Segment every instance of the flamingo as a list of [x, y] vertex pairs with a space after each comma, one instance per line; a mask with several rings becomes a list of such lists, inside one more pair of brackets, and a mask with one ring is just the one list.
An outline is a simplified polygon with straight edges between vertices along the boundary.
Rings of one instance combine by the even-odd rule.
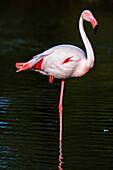
[[42, 53], [35, 56], [30, 60], [28, 62], [22, 63], [16, 63], [16, 66], [18, 70], [15, 72], [18, 72], [29, 69], [34, 70], [44, 75], [50, 76], [49, 77], [49, 82], [52, 83], [54, 78], [61, 79], [61, 88], [59, 104], [59, 108], [60, 126], [60, 136], [59, 138], [61, 142], [62, 140], [62, 112], [63, 108], [62, 106], [63, 94], [65, 79], [72, 77], [80, 77], [87, 73], [93, 66], [95, 57], [94, 56], [94, 52], [90, 42], [84, 30], [83, 23], [84, 20], [91, 23], [94, 30], [94, 33], [96, 33], [98, 25], [97, 21], [89, 10], [85, 10], [81, 13], [79, 21], [79, 29], [81, 37], [85, 46], [86, 51], [86, 55], [83, 50], [76, 46], [72, 45], [65, 44], [63, 45], [58, 45], [51, 48], [47, 50]]

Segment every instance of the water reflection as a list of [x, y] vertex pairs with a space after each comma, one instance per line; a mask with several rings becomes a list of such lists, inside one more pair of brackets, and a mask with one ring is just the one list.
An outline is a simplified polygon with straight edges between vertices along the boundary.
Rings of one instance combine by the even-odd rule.
[[[58, 147], [54, 144], [57, 138], [56, 135], [56, 130], [55, 126], [58, 124], [52, 120], [52, 116], [50, 112], [49, 113], [49, 118], [45, 113], [41, 116], [40, 114], [38, 115], [34, 112], [32, 112], [32, 107], [31, 109], [28, 113], [27, 107], [27, 102], [25, 102], [24, 105], [22, 104], [22, 108], [18, 107], [18, 103], [19, 104], [23, 103], [20, 99], [17, 103], [17, 101], [13, 99], [10, 99], [10, 100], [5, 97], [1, 97], [1, 104], [2, 110], [6, 109], [7, 107], [7, 111], [5, 111], [5, 114], [0, 115], [2, 121], [0, 123], [0, 131], [1, 135], [0, 136], [1, 140], [0, 144], [1, 148], [0, 150], [1, 158], [1, 168], [12, 168], [10, 167], [17, 168], [17, 167], [22, 168], [22, 169], [26, 167], [26, 164], [29, 164], [29, 167], [35, 166], [39, 168], [39, 169], [43, 169], [43, 165], [46, 165], [46, 167], [55, 167], [54, 162], [57, 162], [58, 160], [57, 156], [54, 157], [54, 152], [56, 152], [57, 148]], [[14, 103], [17, 104], [17, 105], [17, 109], [13, 107]], [[26, 95], [24, 95], [23, 94], [24, 100]], [[9, 122], [4, 121], [9, 119]], [[49, 160], [45, 157], [48, 157], [49, 155]], [[19, 116], [18, 113], [18, 108], [19, 110]], [[34, 115], [31, 115], [31, 111], [33, 114]], [[52, 162], [53, 165], [51, 165], [51, 160]], [[51, 142], [53, 142], [54, 141], [53, 145]], [[32, 150], [31, 147], [31, 143], [32, 145]], [[33, 149], [33, 154], [32, 152]]]
[[5, 97], [0, 97], [0, 109], [1, 107], [0, 114], [0, 138], [1, 138], [0, 143], [0, 153], [1, 157], [0, 162], [0, 167], [1, 169], [6, 168], [8, 168], [8, 162], [10, 162], [6, 160], [15, 160], [15, 158], [11, 156], [14, 154], [12, 153], [12, 149], [7, 143], [7, 137], [4, 135], [7, 134], [10, 130], [14, 129], [10, 126], [10, 123], [5, 121], [5, 118], [7, 115], [6, 116], [8, 108], [11, 103], [10, 99]]
[[[41, 160], [37, 163], [36, 163], [36, 167], [37, 167], [41, 169], [43, 165], [49, 168], [49, 162], [55, 162], [53, 161], [59, 162], [59, 169], [62, 169], [63, 158], [62, 155], [62, 142], [59, 142], [59, 148], [57, 148], [57, 146], [59, 139], [58, 140], [55, 133], [59, 130], [55, 128], [58, 123], [56, 125], [56, 119], [55, 122], [52, 119], [53, 114], [49, 111], [48, 114], [50, 115], [45, 114], [45, 112], [37, 115], [35, 112], [33, 112], [31, 107], [29, 106], [33, 115], [29, 114], [31, 112], [28, 112], [27, 107], [28, 102], [24, 101], [24, 105], [23, 106], [23, 101], [5, 97], [0, 97], [1, 111], [0, 120], [1, 118], [0, 127], [0, 136], [1, 140], [0, 145], [0, 153], [1, 157], [0, 162], [0, 168], [7, 168], [11, 167], [16, 168], [18, 167], [23, 168], [22, 163], [26, 165], [26, 163], [32, 166], [36, 162], [34, 161], [33, 160], [34, 158], [31, 159], [30, 152], [31, 154], [31, 148], [30, 146], [32, 142], [32, 149], [34, 152], [31, 157], [37, 157], [36, 156], [38, 150], [38, 160]], [[57, 152], [55, 151], [59, 150], [59, 153], [58, 158], [56, 153], [55, 155], [51, 152]], [[18, 107], [18, 103], [21, 107], [13, 108], [14, 102]], [[44, 154], [46, 159], [47, 155], [49, 155], [49, 159], [47, 162], [44, 158]], [[52, 143], [56, 141], [56, 148]], [[19, 109], [23, 113], [19, 112], [19, 116], [17, 110]], [[23, 96], [25, 101], [26, 98], [27, 99], [25, 94]], [[26, 110], [27, 112], [27, 117], [29, 117], [29, 121], [26, 117]], [[9, 119], [9, 122], [4, 121]], [[52, 167], [55, 167], [54, 163]], [[59, 117], [56, 114], [57, 118]], [[22, 103], [22, 108], [21, 106]]]
[[1, 107], [0, 113], [6, 113], [8, 108], [11, 103], [10, 104], [10, 99], [4, 97], [0, 97], [0, 109]]
[[64, 162], [63, 162], [62, 149], [62, 141], [59, 141], [59, 167], [58, 165], [59, 170], [63, 170], [62, 165]]

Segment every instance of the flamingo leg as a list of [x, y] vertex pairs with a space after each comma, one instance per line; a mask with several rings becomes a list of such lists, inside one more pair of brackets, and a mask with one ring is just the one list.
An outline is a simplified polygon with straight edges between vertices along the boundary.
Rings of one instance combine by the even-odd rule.
[[63, 107], [62, 107], [63, 93], [65, 80], [63, 79], [62, 78], [61, 85], [61, 90], [59, 104], [59, 112], [60, 126], [60, 130], [59, 141], [62, 142], [62, 113]]

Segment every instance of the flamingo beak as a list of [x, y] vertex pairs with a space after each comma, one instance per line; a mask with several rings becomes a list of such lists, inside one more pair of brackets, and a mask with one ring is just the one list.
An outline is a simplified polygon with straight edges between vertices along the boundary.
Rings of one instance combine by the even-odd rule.
[[89, 19], [91, 23], [94, 30], [95, 35], [96, 34], [98, 26], [97, 20], [92, 16], [89, 16]]

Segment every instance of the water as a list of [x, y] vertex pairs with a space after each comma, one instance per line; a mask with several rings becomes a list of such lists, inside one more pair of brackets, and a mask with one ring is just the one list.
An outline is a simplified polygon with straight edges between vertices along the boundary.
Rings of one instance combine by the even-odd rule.
[[[12, 1], [0, 2], [0, 60], [1, 64], [0, 71], [0, 169], [31, 169], [41, 170], [58, 169], [59, 164], [64, 170], [71, 169], [84, 170], [103, 169], [101, 170], [113, 169], [113, 136], [113, 63], [113, 45], [112, 47], [113, 39], [112, 35], [113, 25], [113, 19], [112, 12], [113, 4], [112, 2], [88, 1], [77, 2], [71, 1], [70, 2], [66, 1], [58, 2], [48, 1], [48, 5], [43, 1], [33, 1], [35, 2], [25, 1]], [[94, 68], [86, 75], [80, 78], [72, 78], [66, 81], [63, 108], [63, 141], [61, 149], [59, 153], [59, 123], [58, 104], [60, 89], [60, 80], [54, 80], [53, 84], [48, 84], [48, 77], [39, 74], [31, 71], [16, 73], [15, 63], [27, 61], [33, 56], [52, 46], [64, 43], [74, 44], [84, 49], [78, 30], [78, 20], [81, 10], [88, 8], [93, 12], [99, 23], [99, 28], [97, 34], [94, 36], [91, 26], [85, 23], [85, 27], [95, 50], [96, 60]], [[61, 159], [59, 162], [59, 154], [61, 154]]]

